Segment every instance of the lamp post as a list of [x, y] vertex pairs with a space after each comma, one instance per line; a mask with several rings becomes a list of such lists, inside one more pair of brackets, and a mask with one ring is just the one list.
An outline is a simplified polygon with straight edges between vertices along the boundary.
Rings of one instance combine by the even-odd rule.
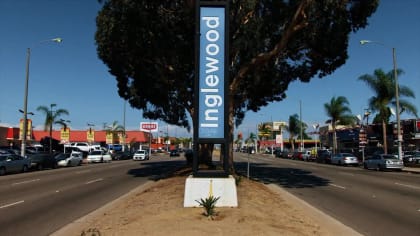
[[50, 115], [49, 113], [50, 119], [50, 125], [49, 134], [50, 138], [49, 143], [49, 152], [51, 155], [52, 151], [52, 131], [54, 119], [53, 116], [53, 112], [52, 108], [56, 106], [56, 104], [50, 104]]
[[[27, 127], [27, 119], [28, 111], [27, 113], [28, 93], [29, 75], [29, 71], [30, 59], [31, 49], [27, 48], [26, 66], [25, 87], [24, 96], [23, 117], [23, 130], [22, 134], [23, 134], [22, 138], [21, 149], [21, 156], [25, 156], [26, 155]], [[40, 43], [47, 42], [55, 42], [60, 43], [62, 42], [62, 38], [52, 38], [54, 39], [45, 40], [40, 42]]]
[[[395, 84], [395, 93], [396, 109], [397, 129], [397, 133], [398, 153], [398, 159], [402, 161], [402, 141], [401, 128], [400, 113], [399, 92], [399, 86], [397, 72], [396, 54], [396, 50], [395, 47], [392, 47], [393, 63], [394, 80]], [[361, 40], [360, 43], [362, 45], [369, 43], [375, 43], [383, 46], [387, 46], [386, 45], [380, 42], [367, 40]]]

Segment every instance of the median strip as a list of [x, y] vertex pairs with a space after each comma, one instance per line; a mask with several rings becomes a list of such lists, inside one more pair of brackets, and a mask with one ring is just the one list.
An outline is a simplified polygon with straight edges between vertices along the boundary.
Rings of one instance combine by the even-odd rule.
[[0, 209], [6, 208], [9, 207], [20, 204], [24, 202], [23, 200], [16, 202], [1, 206], [0, 205]]

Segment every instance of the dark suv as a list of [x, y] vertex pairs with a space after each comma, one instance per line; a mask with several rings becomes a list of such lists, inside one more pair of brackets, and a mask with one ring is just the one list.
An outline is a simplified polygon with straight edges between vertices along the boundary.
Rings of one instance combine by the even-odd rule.
[[317, 155], [317, 159], [315, 160], [319, 163], [327, 163], [327, 164], [331, 163], [331, 152], [328, 150], [324, 149], [322, 150], [318, 150]]

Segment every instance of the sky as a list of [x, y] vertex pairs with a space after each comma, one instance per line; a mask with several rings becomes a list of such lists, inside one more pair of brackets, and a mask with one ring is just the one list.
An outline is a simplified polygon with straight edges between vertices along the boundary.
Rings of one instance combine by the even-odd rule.
[[[60, 117], [70, 121], [69, 125], [72, 130], [88, 129], [88, 123], [95, 124], [94, 129], [102, 129], [104, 124], [109, 125], [116, 121], [123, 126], [125, 112], [125, 125], [127, 130], [139, 130], [140, 122], [149, 122], [142, 117], [141, 111], [132, 108], [118, 96], [116, 80], [108, 71], [108, 69], [98, 57], [94, 37], [96, 30], [95, 18], [102, 5], [95, 0], [18, 0], [0, 0], [0, 82], [1, 86], [0, 99], [0, 126], [19, 127], [19, 120], [23, 117], [19, 110], [23, 110], [26, 68], [27, 48], [31, 49], [29, 76], [28, 103], [28, 112], [32, 112], [36, 115], [28, 115], [36, 129], [43, 129], [45, 115], [36, 111], [37, 107], [58, 104], [53, 109], [66, 109], [71, 114]], [[370, 97], [375, 94], [358, 78], [365, 74], [373, 74], [374, 70], [380, 68], [387, 72], [393, 69], [392, 47], [396, 49], [396, 65], [405, 73], [398, 77], [399, 83], [409, 87], [415, 92], [417, 98], [408, 100], [420, 109], [420, 0], [382, 0], [378, 9], [368, 20], [369, 24], [366, 28], [350, 35], [348, 52], [349, 57], [345, 64], [330, 75], [321, 79], [313, 78], [308, 84], [297, 81], [290, 84], [285, 100], [268, 105], [256, 113], [248, 111], [242, 124], [234, 132], [242, 132], [246, 135], [257, 130], [257, 124], [266, 121], [288, 121], [289, 116], [295, 114], [301, 115], [302, 121], [308, 124], [310, 132], [313, 123], [324, 124], [328, 118], [324, 109], [324, 104], [329, 102], [332, 97], [345, 96], [348, 100], [353, 115], [363, 114]], [[190, 137], [193, 135], [182, 128], [169, 125], [157, 120], [160, 129], [172, 136]], [[370, 44], [360, 45], [359, 41], [364, 39], [380, 42], [384, 45]], [[63, 43], [55, 43], [49, 40], [58, 37], [63, 38]], [[414, 118], [414, 116], [403, 113], [401, 119]], [[61, 125], [56, 125], [53, 129], [59, 129]]]

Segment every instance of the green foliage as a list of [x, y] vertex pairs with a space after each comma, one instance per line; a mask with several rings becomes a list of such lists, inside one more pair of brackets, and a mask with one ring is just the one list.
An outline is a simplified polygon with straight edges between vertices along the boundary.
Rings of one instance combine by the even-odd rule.
[[[233, 127], [241, 124], [247, 111], [257, 111], [270, 103], [285, 100], [288, 86], [293, 81], [309, 82], [313, 77], [323, 77], [332, 73], [339, 67], [343, 65], [348, 58], [347, 49], [350, 33], [366, 26], [367, 20], [376, 10], [379, 0], [317, 1], [312, 0], [280, 1], [252, 0], [229, 0], [229, 52], [227, 66], [229, 88], [227, 92], [231, 102], [226, 113], [229, 117], [228, 127], [233, 135]], [[108, 68], [110, 73], [116, 77], [119, 95], [128, 101], [133, 108], [141, 109], [145, 119], [162, 120], [167, 123], [191, 129], [190, 119], [194, 114], [195, 47], [195, 13], [197, 1], [185, 0], [103, 0], [104, 4], [96, 19], [97, 31], [95, 35], [98, 55]]]
[[[396, 107], [396, 85], [394, 75], [394, 71], [392, 70], [386, 73], [381, 69], [376, 69], [372, 75], [366, 74], [359, 77], [359, 80], [365, 82], [367, 86], [371, 88], [374, 94], [369, 100], [369, 109], [377, 113], [372, 121], [375, 123], [382, 123], [383, 131], [383, 142], [384, 150], [387, 150], [388, 148], [386, 137], [386, 124], [388, 124], [391, 116], [391, 107]], [[404, 111], [413, 114], [417, 117], [417, 109], [415, 105], [404, 99], [400, 99], [405, 97], [410, 98], [414, 98], [415, 94], [409, 87], [399, 84], [398, 86], [399, 96], [400, 100], [399, 101], [401, 110], [400, 112]], [[397, 76], [404, 72], [398, 68], [397, 72]]]
[[45, 131], [49, 130], [52, 126], [52, 124], [61, 124], [64, 123], [59, 120], [59, 118], [63, 115], [69, 115], [69, 112], [65, 109], [56, 109], [52, 110], [52, 108], [47, 106], [38, 106], [36, 110], [44, 114], [45, 116], [44, 129]]
[[197, 203], [205, 209], [205, 211], [204, 215], [210, 218], [211, 219], [213, 219], [213, 217], [215, 214], [215, 213], [214, 209], [216, 204], [220, 197], [215, 197], [211, 195], [210, 196], [204, 199], [200, 199], [200, 201], [196, 200]]
[[[229, 72], [230, 95], [233, 100], [231, 111], [236, 120], [236, 125], [241, 124], [247, 110], [257, 111], [271, 102], [283, 100], [286, 96], [286, 91], [290, 82], [298, 80], [308, 83], [313, 76], [321, 77], [326, 76], [345, 63], [347, 56], [348, 37], [350, 33], [366, 26], [368, 17], [375, 11], [379, 0], [319, 1], [300, 0], [300, 1], [231, 0], [229, 16], [230, 65]], [[142, 109], [145, 118], [162, 119], [168, 123], [190, 128], [188, 113], [192, 115], [194, 96], [193, 92], [195, 61], [194, 53], [195, 21], [195, 1], [185, 0], [125, 0], [107, 0], [96, 18], [97, 26], [96, 39], [98, 55], [110, 69], [110, 73], [114, 75], [118, 83], [119, 95], [128, 100], [132, 107]]]

